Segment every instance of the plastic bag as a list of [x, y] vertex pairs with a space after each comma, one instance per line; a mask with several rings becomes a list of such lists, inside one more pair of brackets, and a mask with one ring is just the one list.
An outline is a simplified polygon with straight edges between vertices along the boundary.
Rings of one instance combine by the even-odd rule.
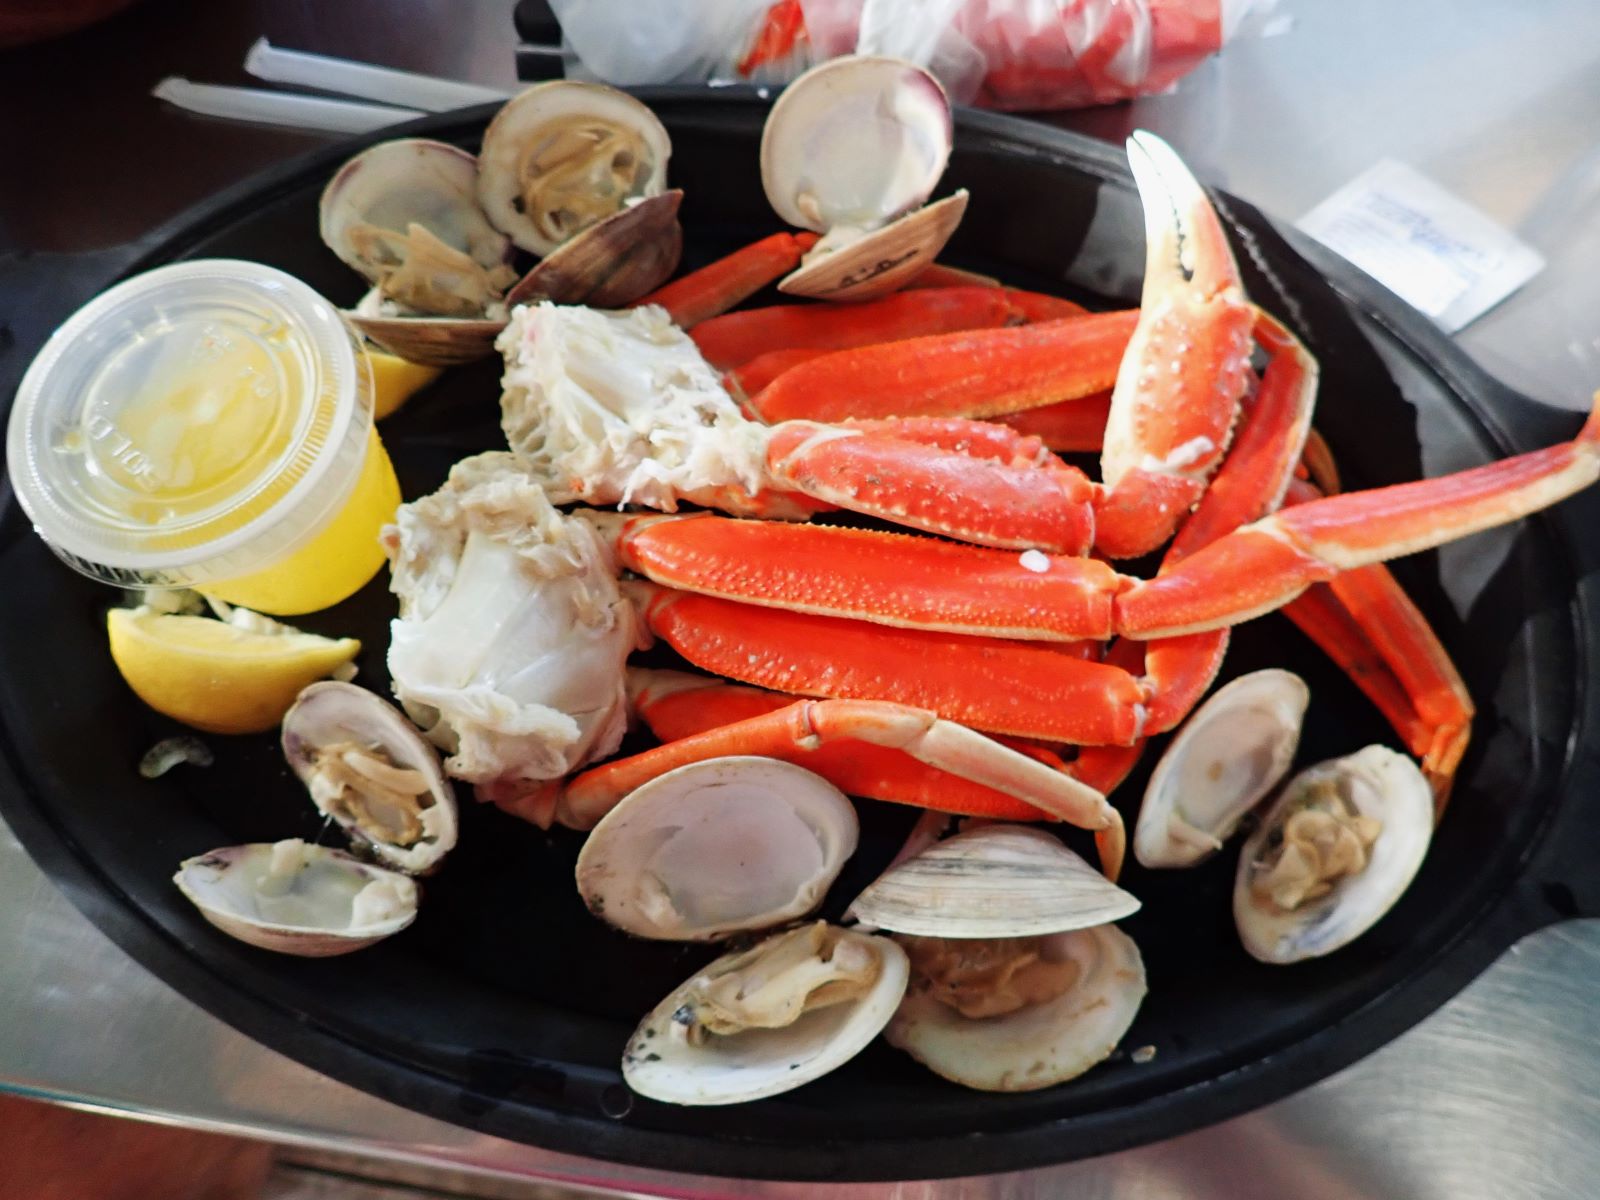
[[627, 22], [616, 21], [617, 5], [607, 0], [551, 0], [577, 71], [620, 84], [668, 82], [785, 82], [816, 62], [852, 52], [894, 55], [921, 64], [938, 76], [954, 102], [1015, 110], [1047, 110], [1111, 102], [1166, 89], [1234, 35], [1247, 13], [1269, 9], [1276, 0], [657, 0], [631, 8]]
[[615, 0], [550, 0], [550, 5], [561, 26], [568, 78], [595, 78], [619, 86], [711, 82], [787, 82], [812, 64], [804, 48], [803, 26], [785, 32], [785, 20], [802, 21], [798, 5], [770, 0], [658, 0], [624, 5]]

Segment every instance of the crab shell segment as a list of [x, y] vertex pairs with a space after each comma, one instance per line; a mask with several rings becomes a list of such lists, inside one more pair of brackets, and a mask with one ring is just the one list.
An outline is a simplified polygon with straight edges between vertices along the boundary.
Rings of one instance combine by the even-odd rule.
[[933, 75], [909, 62], [888, 57], [850, 56], [828, 61], [807, 72], [786, 88], [765, 123], [760, 152], [763, 185], [770, 204], [784, 221], [825, 235], [779, 287], [786, 292], [822, 298], [860, 300], [892, 292], [928, 267], [954, 231], [967, 205], [965, 192], [921, 209], [945, 170], [953, 144], [953, 123], [947, 96]]
[[1246, 951], [1263, 962], [1282, 964], [1325, 955], [1350, 943], [1373, 926], [1402, 895], [1421, 866], [1434, 825], [1432, 790], [1414, 761], [1380, 745], [1371, 745], [1354, 754], [1314, 765], [1290, 780], [1242, 848], [1232, 897], [1235, 922]]
[[1048, 832], [1020, 825], [990, 823], [936, 843], [892, 866], [854, 900], [850, 912], [864, 925], [903, 934], [942, 938], [1011, 938], [1050, 934], [1104, 924], [1124, 918], [1140, 908], [1139, 900], [1111, 882]]
[[752, 1101], [792, 1090], [844, 1064], [874, 1039], [889, 1021], [907, 988], [907, 954], [890, 939], [854, 932], [819, 921], [771, 936], [752, 948], [721, 956], [676, 989], [647, 1016], [628, 1041], [622, 1064], [624, 1079], [635, 1092], [660, 1101], [683, 1105], [718, 1105]]
[[631, 201], [659, 194], [664, 189], [671, 144], [663, 124], [645, 105], [623, 92], [600, 84], [563, 80], [539, 84], [519, 94], [502, 107], [485, 132], [480, 154], [477, 198], [491, 221], [524, 249], [543, 257], [576, 235], [620, 211]]
[[1146, 790], [1133, 835], [1134, 856], [1145, 868], [1189, 867], [1215, 854], [1244, 817], [1279, 784], [1293, 761], [1310, 695], [1304, 680], [1287, 670], [1267, 669], [1241, 676], [1216, 692], [1189, 717], [1157, 764]]
[[812, 912], [857, 846], [858, 822], [853, 806], [838, 788], [806, 769], [774, 759], [733, 755], [694, 763], [667, 772], [631, 792], [594, 827], [577, 859], [577, 888], [592, 912], [614, 926], [641, 937], [685, 941], [717, 940], [739, 931], [767, 929]]
[[901, 938], [914, 964], [911, 984], [885, 1034], [886, 1040], [946, 1079], [984, 1091], [1026, 1091], [1047, 1087], [1076, 1077], [1108, 1057], [1131, 1025], [1147, 989], [1143, 960], [1131, 938], [1111, 925], [1103, 925], [1032, 938], [983, 941]]
[[404, 929], [417, 916], [418, 887], [410, 877], [361, 862], [345, 852], [288, 838], [276, 843], [259, 843], [222, 848], [183, 861], [173, 882], [211, 924], [233, 937], [259, 948], [305, 957], [329, 957], [361, 949]]
[[285, 716], [282, 728], [282, 749], [291, 768], [307, 788], [318, 811], [335, 821], [356, 843], [366, 845], [383, 864], [414, 875], [434, 871], [457, 841], [457, 802], [435, 751], [399, 711], [370, 691], [348, 683], [325, 680], [306, 687]]

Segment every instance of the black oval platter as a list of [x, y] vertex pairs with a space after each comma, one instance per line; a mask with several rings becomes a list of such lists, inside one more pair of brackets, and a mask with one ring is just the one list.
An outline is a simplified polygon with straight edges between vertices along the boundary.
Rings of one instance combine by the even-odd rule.
[[[1456, 658], [1481, 710], [1454, 799], [1421, 875], [1390, 916], [1359, 942], [1323, 961], [1276, 969], [1249, 960], [1233, 935], [1228, 900], [1236, 849], [1192, 872], [1126, 872], [1145, 909], [1124, 923], [1148, 961], [1151, 995], [1117, 1055], [1079, 1080], [1038, 1093], [982, 1096], [943, 1082], [881, 1043], [833, 1075], [782, 1098], [724, 1110], [677, 1109], [633, 1097], [621, 1085], [617, 1060], [634, 1022], [710, 952], [629, 941], [585, 913], [571, 878], [579, 835], [543, 832], [470, 805], [458, 851], [426, 888], [421, 918], [405, 935], [348, 959], [290, 960], [241, 946], [208, 927], [169, 882], [179, 859], [220, 845], [321, 832], [271, 737], [211, 738], [217, 765], [145, 782], [133, 770], [145, 749], [177, 728], [140, 705], [114, 672], [101, 630], [114, 594], [70, 573], [32, 535], [7, 488], [0, 499], [0, 809], [33, 855], [98, 926], [164, 980], [252, 1037], [331, 1076], [448, 1121], [558, 1150], [693, 1173], [796, 1179], [893, 1179], [1003, 1171], [1094, 1155], [1201, 1126], [1303, 1087], [1382, 1044], [1443, 1002], [1522, 932], [1561, 916], [1600, 912], [1600, 889], [1578, 857], [1596, 810], [1594, 594], [1589, 546], [1600, 503], [1588, 493], [1512, 528], [1395, 567]], [[1295, 327], [1324, 365], [1318, 421], [1353, 488], [1468, 466], [1571, 436], [1577, 419], [1519, 397], [1479, 372], [1432, 326], [1341, 260], [1275, 227], [1247, 204], [1217, 196], [1255, 299]], [[1119, 150], [1012, 118], [963, 112], [945, 188], [971, 187], [973, 204], [948, 261], [1100, 305], [1136, 303], [1144, 253], [1138, 204]], [[133, 262], [78, 272], [97, 291], [119, 273], [190, 257], [239, 256], [280, 266], [347, 304], [360, 284], [316, 239], [316, 196], [354, 144], [303, 159], [227, 192], [164, 229]], [[760, 194], [755, 150], [766, 107], [752, 96], [643, 92], [670, 128], [691, 266], [778, 227]], [[454, 370], [383, 427], [408, 498], [431, 490], [456, 458], [498, 445], [496, 363]], [[1313, 687], [1302, 764], [1394, 738], [1362, 696], [1281, 617], [1266, 617], [1238, 630], [1224, 677], [1271, 664], [1297, 669]], [[362, 636], [361, 681], [382, 691], [391, 600], [382, 577], [349, 601], [303, 622], [313, 631]], [[831, 914], [883, 864], [915, 814], [863, 803], [863, 851], [828, 900]], [[473, 147], [490, 111], [472, 109], [405, 129]], [[1131, 817], [1146, 774], [1141, 772], [1117, 796]], [[25, 339], [8, 352], [13, 376], [38, 344]], [[1145, 1045], [1155, 1058], [1135, 1063], [1126, 1051]]]

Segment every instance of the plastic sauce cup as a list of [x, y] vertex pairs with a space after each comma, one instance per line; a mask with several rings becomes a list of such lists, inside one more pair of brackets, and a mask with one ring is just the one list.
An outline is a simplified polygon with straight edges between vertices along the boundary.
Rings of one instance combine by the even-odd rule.
[[304, 283], [271, 267], [237, 260], [199, 260], [157, 268], [112, 287], [70, 317], [45, 344], [22, 380], [8, 427], [7, 460], [16, 494], [38, 533], [61, 559], [89, 577], [127, 587], [191, 587], [240, 605], [281, 616], [318, 610], [345, 598], [370, 580], [385, 561], [377, 536], [401, 500], [394, 472], [373, 427], [371, 373], [357, 338], [334, 307]]

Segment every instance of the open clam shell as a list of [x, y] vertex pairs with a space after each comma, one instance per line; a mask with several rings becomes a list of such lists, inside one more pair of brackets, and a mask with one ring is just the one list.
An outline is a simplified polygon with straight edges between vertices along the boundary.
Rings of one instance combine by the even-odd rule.
[[1135, 857], [1145, 868], [1189, 867], [1213, 855], [1236, 829], [1241, 819], [1277, 786], [1293, 762], [1310, 694], [1303, 680], [1288, 670], [1267, 669], [1241, 676], [1216, 692], [1191, 715], [1169, 745], [1150, 778], [1132, 837]]
[[870, 229], [923, 205], [944, 172], [953, 144], [953, 122], [947, 97], [937, 80], [928, 72], [904, 60], [877, 56], [847, 56], [827, 61], [800, 76], [784, 90], [765, 123], [760, 150], [762, 181], [769, 202], [782, 220], [823, 234], [844, 225]]
[[807, 255], [800, 266], [777, 285], [785, 293], [829, 300], [869, 300], [900, 289], [931, 265], [959, 225], [967, 207], [968, 193], [963, 190], [900, 218], [881, 228], [859, 236], [820, 241]]
[[1130, 915], [1141, 906], [1137, 898], [1112, 883], [1049, 833], [1019, 825], [995, 824], [980, 827], [935, 844], [890, 868], [855, 899], [850, 912], [865, 925], [898, 933], [947, 938], [1001, 938], [1048, 934], [1105, 924]]
[[718, 939], [738, 931], [770, 928], [813, 911], [857, 845], [858, 823], [854, 808], [840, 790], [810, 771], [778, 760], [755, 757], [727, 757], [690, 764], [666, 773], [630, 793], [595, 826], [577, 859], [577, 886], [590, 910], [610, 924], [641, 937], [689, 941]]
[[325, 680], [305, 688], [285, 716], [282, 728], [282, 749], [291, 768], [307, 788], [318, 811], [332, 818], [353, 840], [369, 846], [380, 862], [414, 875], [434, 870], [457, 841], [457, 805], [435, 750], [399, 711], [370, 691], [347, 683]]
[[477, 203], [477, 159], [454, 145], [422, 139], [402, 139], [376, 144], [347, 162], [324, 189], [319, 205], [319, 229], [323, 240], [339, 258], [377, 286], [382, 296], [415, 314], [445, 317], [481, 317], [515, 277], [508, 265], [512, 254], [511, 239], [491, 225]]
[[485, 132], [480, 154], [477, 198], [490, 221], [526, 250], [544, 257], [575, 235], [623, 209], [628, 202], [661, 193], [672, 146], [664, 126], [644, 104], [622, 92], [600, 84], [562, 80], [535, 85], [503, 105]]
[[922, 209], [945, 169], [953, 143], [953, 125], [948, 99], [935, 77], [911, 63], [888, 57], [851, 56], [830, 60], [808, 71], [786, 88], [764, 126], [760, 155], [763, 184], [769, 202], [784, 221], [825, 234], [796, 270], [779, 283], [784, 292], [830, 299], [862, 300], [886, 294], [907, 283], [930, 264], [960, 223], [968, 199], [964, 192]]
[[[994, 1015], [970, 1017], [940, 997], [943, 985], [923, 970], [930, 959], [908, 938], [914, 965], [910, 985], [895, 1015], [885, 1030], [885, 1039], [943, 1077], [972, 1088], [990, 1091], [1025, 1091], [1046, 1087], [1077, 1077], [1109, 1056], [1130, 1026], [1148, 989], [1141, 955], [1131, 938], [1112, 926], [1103, 925], [1032, 939], [1019, 949], [1032, 959], [1045, 960], [1069, 978], [1067, 986], [1052, 998]], [[1003, 942], [982, 944], [1001, 955], [1008, 948]], [[992, 974], [995, 964], [984, 961], [981, 969]]]
[[636, 202], [592, 225], [551, 252], [513, 287], [507, 297], [508, 305], [544, 300], [565, 304], [580, 304], [601, 308], [620, 308], [656, 289], [675, 272], [682, 252], [682, 230], [676, 216], [684, 193], [675, 188]]
[[231, 936], [260, 948], [306, 957], [326, 957], [356, 951], [402, 930], [415, 918], [418, 904], [417, 884], [407, 876], [364, 863], [341, 851], [289, 839], [274, 844], [262, 843], [223, 848], [183, 861], [173, 881], [210, 923]]
[[392, 354], [408, 361], [433, 366], [453, 366], [475, 361], [494, 355], [496, 339], [509, 323], [504, 319], [476, 319], [383, 315], [381, 300], [371, 293], [356, 310], [344, 310], [345, 318], [371, 342]]
[[905, 952], [890, 939], [860, 934], [818, 922], [772, 936], [753, 948], [720, 957], [675, 990], [647, 1016], [630, 1038], [621, 1064], [626, 1083], [636, 1092], [661, 1101], [684, 1105], [718, 1105], [750, 1101], [792, 1090], [842, 1065], [872, 1041], [889, 1021], [906, 990], [909, 968]]
[[[1400, 898], [1419, 869], [1429, 845], [1434, 822], [1432, 793], [1427, 781], [1412, 759], [1374, 744], [1354, 754], [1315, 765], [1292, 778], [1241, 850], [1233, 897], [1234, 919], [1246, 951], [1263, 962], [1286, 963], [1324, 955], [1344, 946], [1371, 928]], [[1290, 820], [1312, 811], [1314, 824], [1291, 829]]]

